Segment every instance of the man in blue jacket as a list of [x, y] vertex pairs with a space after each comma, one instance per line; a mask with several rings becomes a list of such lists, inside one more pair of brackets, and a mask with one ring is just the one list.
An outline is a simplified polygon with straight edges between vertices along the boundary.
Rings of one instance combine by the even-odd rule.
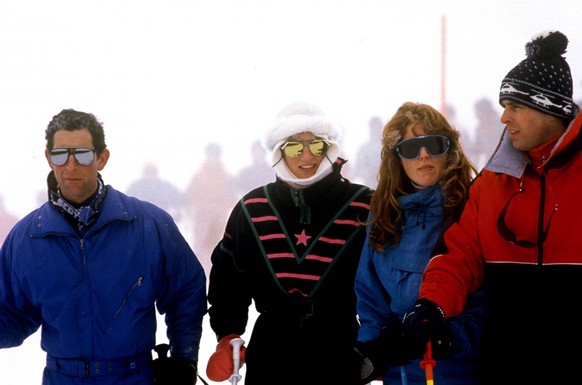
[[[100, 173], [107, 163], [110, 153], [106, 147], [103, 126], [92, 114], [66, 109], [53, 117], [46, 130], [46, 146], [45, 155], [51, 170], [48, 176], [48, 201], [18, 222], [10, 232], [0, 250], [0, 349], [18, 346], [42, 325], [41, 348], [47, 352], [47, 363], [43, 373], [43, 385], [88, 384], [163, 384], [174, 378], [173, 384], [192, 385], [196, 383], [197, 364], [203, 317], [206, 312], [206, 279], [201, 265], [169, 214], [154, 205], [126, 195], [103, 183]], [[171, 353], [169, 358], [152, 362], [152, 350], [156, 343], [156, 306], [159, 314], [164, 314]]]

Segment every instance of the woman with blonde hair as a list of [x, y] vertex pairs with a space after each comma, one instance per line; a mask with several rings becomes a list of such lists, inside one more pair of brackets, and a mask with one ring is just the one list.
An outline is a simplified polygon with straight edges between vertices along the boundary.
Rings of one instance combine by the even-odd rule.
[[[383, 128], [381, 162], [379, 170], [379, 182], [372, 198], [366, 238], [356, 276], [357, 311], [361, 325], [359, 330], [357, 348], [372, 363], [362, 368], [364, 380], [383, 379], [384, 383], [425, 384], [427, 380], [421, 362], [423, 352], [411, 350], [402, 339], [401, 326], [404, 315], [412, 309], [417, 298], [423, 272], [431, 257], [445, 246], [442, 240], [443, 231], [458, 218], [465, 202], [469, 186], [478, 171], [464, 153], [459, 140], [460, 134], [439, 111], [426, 104], [405, 102]], [[483, 310], [483, 292], [476, 294], [475, 306], [448, 323], [447, 333], [432, 336], [433, 357], [439, 361], [434, 370], [434, 382], [450, 384], [472, 384], [478, 381], [478, 338], [480, 331], [480, 315]]]

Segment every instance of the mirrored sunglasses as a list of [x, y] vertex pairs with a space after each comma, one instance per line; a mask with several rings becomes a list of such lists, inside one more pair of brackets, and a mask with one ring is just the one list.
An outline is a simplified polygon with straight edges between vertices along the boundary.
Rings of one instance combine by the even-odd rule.
[[450, 149], [450, 141], [446, 136], [440, 135], [424, 135], [403, 140], [395, 147], [398, 154], [402, 159], [415, 160], [420, 156], [421, 149], [424, 147], [431, 157], [436, 157], [444, 155]]
[[302, 153], [305, 146], [308, 147], [310, 152], [315, 156], [322, 156], [327, 152], [329, 145], [325, 140], [319, 139], [314, 139], [316, 140], [300, 142], [296, 141], [289, 141], [283, 144], [281, 148], [284, 152], [287, 157], [291, 158], [295, 158], [300, 157]]
[[51, 163], [57, 166], [61, 166], [65, 165], [68, 161], [70, 155], [72, 154], [74, 158], [79, 165], [86, 166], [93, 164], [94, 158], [95, 150], [89, 148], [83, 147], [66, 147], [61, 148], [55, 148], [49, 151]]

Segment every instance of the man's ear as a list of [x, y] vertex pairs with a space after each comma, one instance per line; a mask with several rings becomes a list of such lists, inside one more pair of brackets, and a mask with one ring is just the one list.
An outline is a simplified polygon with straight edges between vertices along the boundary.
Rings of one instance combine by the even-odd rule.
[[110, 154], [110, 152], [106, 147], [100, 155], [98, 155], [97, 163], [98, 161], [98, 169], [99, 171], [103, 170], [108, 161]]

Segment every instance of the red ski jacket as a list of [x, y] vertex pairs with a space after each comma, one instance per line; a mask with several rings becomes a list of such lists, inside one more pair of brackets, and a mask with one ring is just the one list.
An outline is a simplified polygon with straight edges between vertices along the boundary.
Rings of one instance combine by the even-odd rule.
[[505, 131], [498, 149], [470, 188], [469, 197], [459, 222], [451, 226], [444, 236], [448, 253], [433, 257], [424, 274], [419, 296], [440, 304], [448, 317], [458, 314], [464, 309], [467, 295], [484, 283], [488, 289], [488, 298], [485, 316], [486, 370], [492, 381], [507, 377], [494, 377], [505, 369], [515, 373], [519, 366], [536, 370], [519, 370], [519, 380], [524, 384], [529, 373], [534, 381], [545, 369], [556, 379], [563, 375], [565, 383], [577, 382], [579, 375], [575, 370], [582, 361], [582, 328], [574, 310], [580, 306], [582, 274], [582, 114], [578, 113], [565, 132], [557, 141], [546, 161], [536, 170], [529, 161], [528, 155], [513, 148]]

